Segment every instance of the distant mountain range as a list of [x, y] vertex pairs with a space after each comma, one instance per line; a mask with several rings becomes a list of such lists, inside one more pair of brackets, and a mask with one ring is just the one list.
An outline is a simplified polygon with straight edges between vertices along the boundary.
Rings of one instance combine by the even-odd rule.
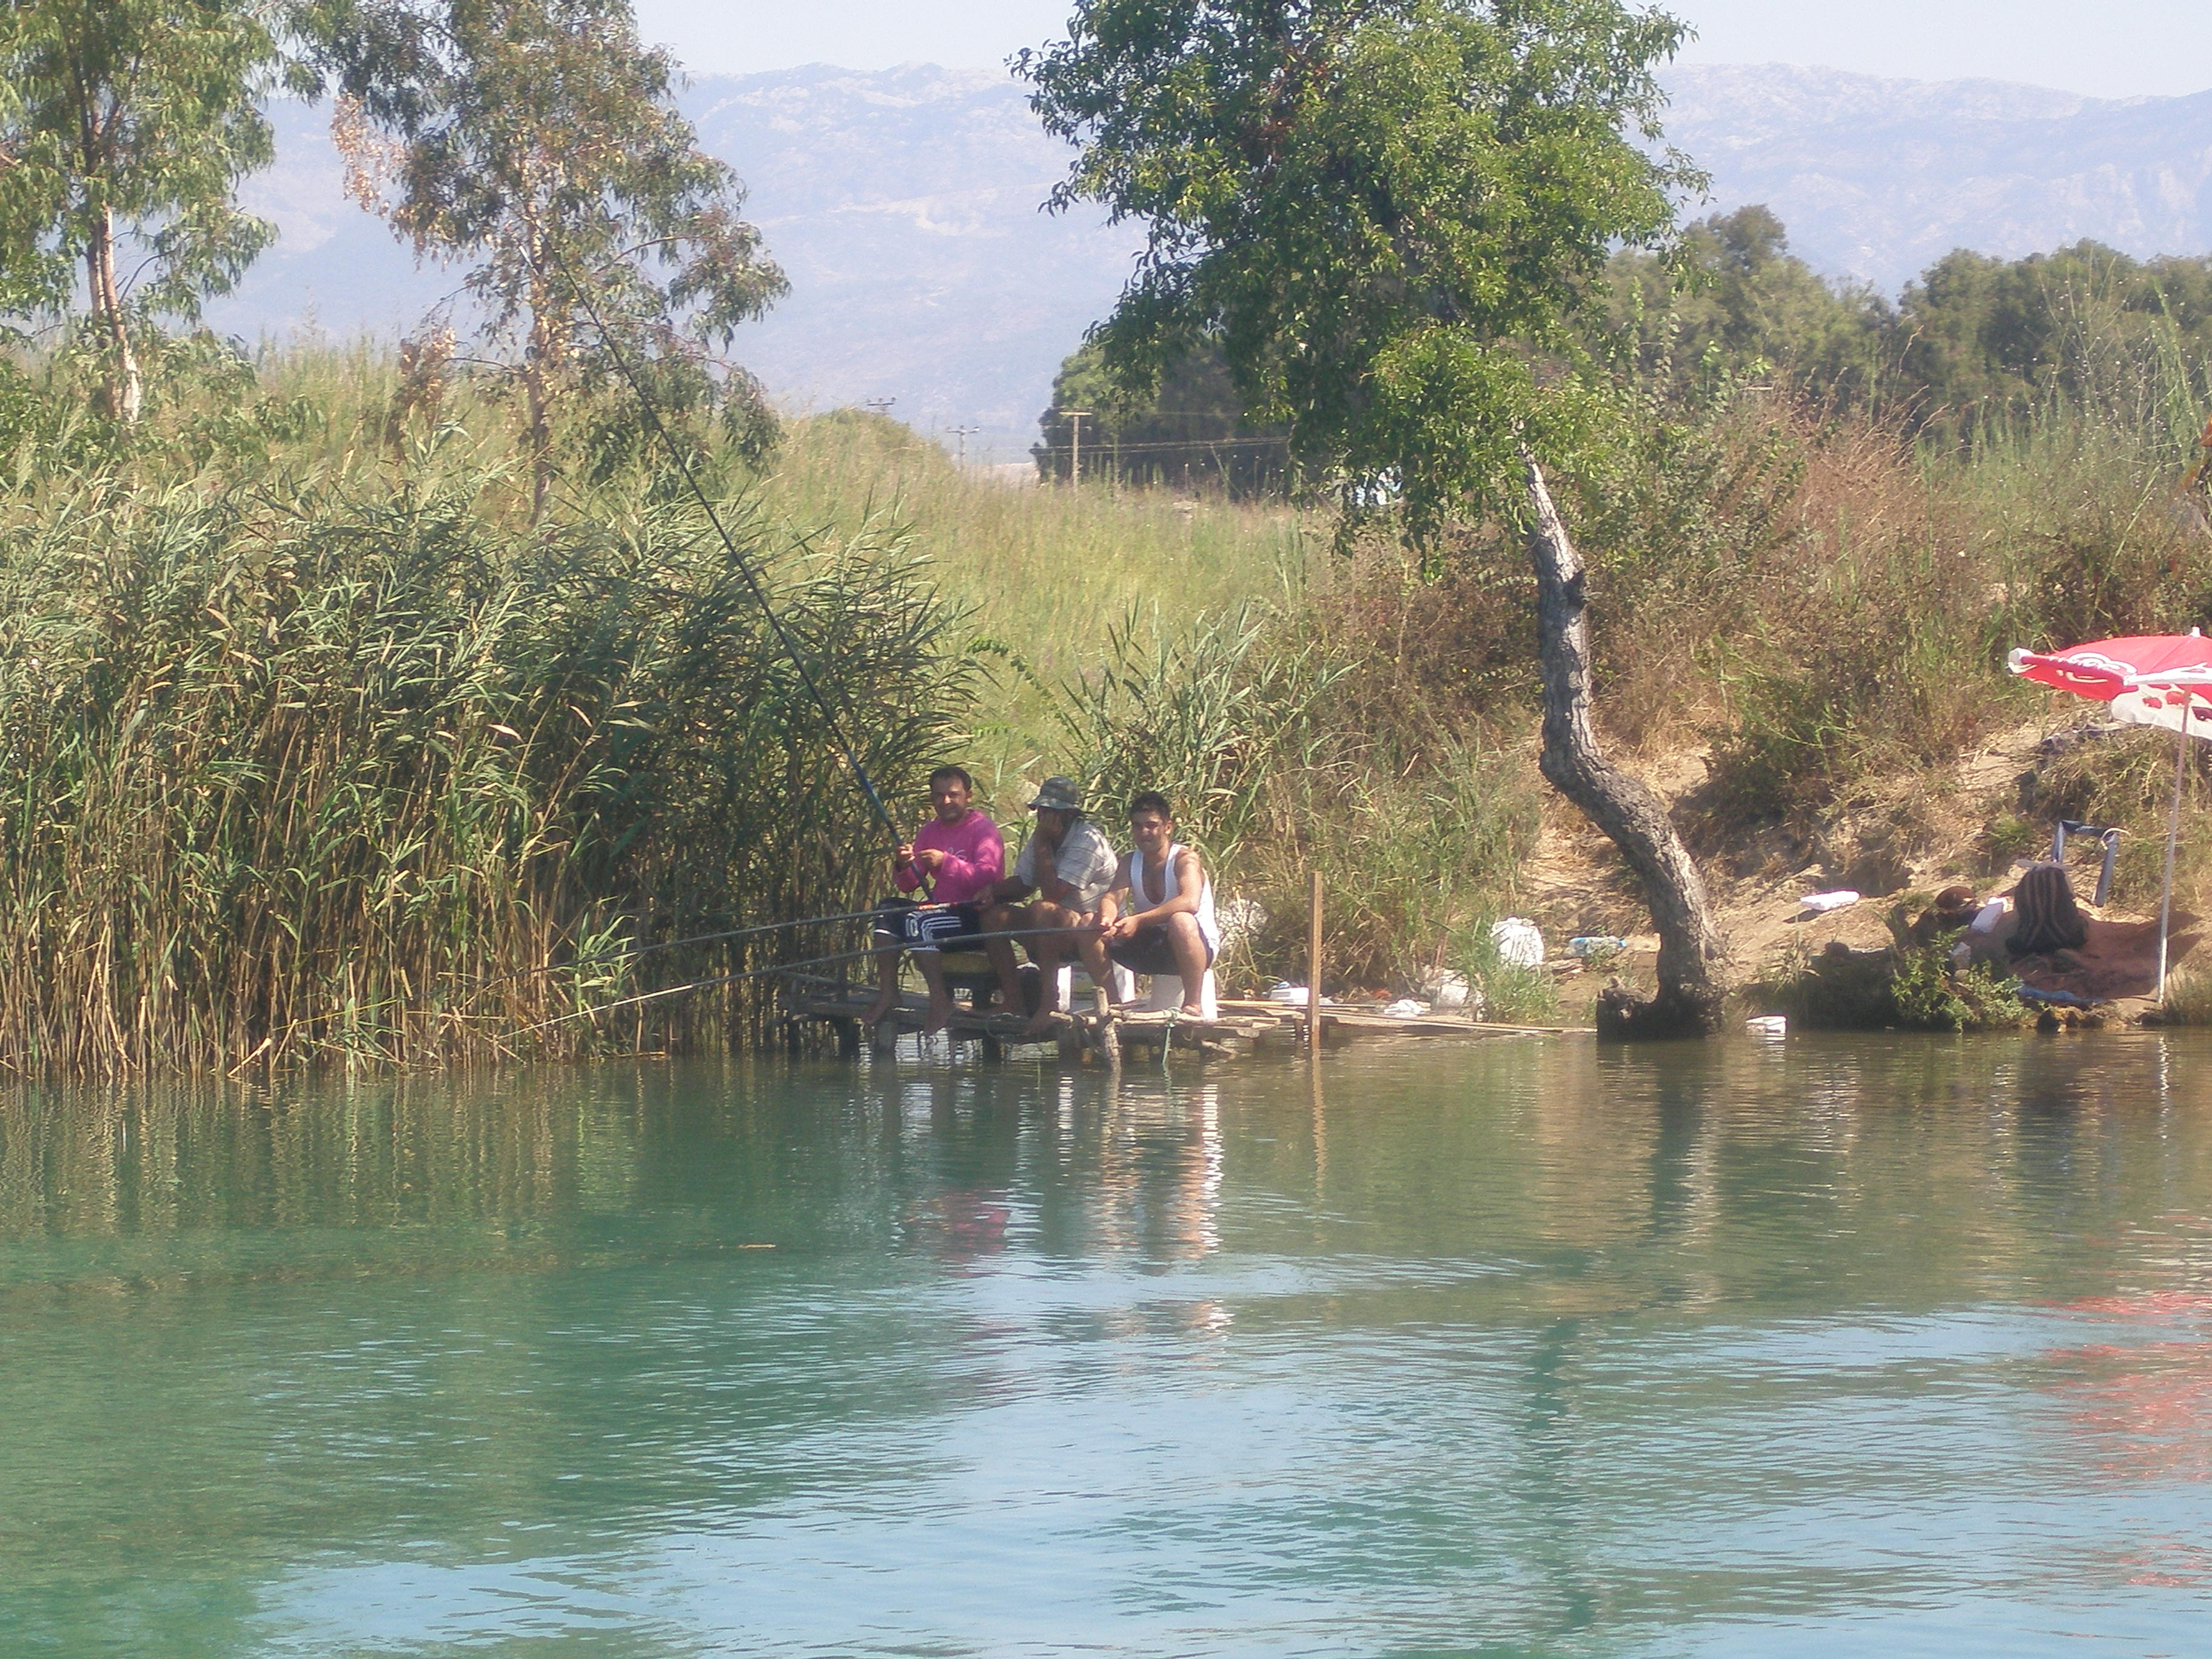
[[[1019, 88], [1001, 72], [909, 66], [874, 74], [814, 66], [768, 75], [699, 77], [683, 99], [708, 148], [733, 163], [750, 190], [748, 210], [792, 280], [792, 295], [740, 340], [738, 354], [793, 409], [893, 398], [892, 413], [925, 430], [978, 427], [969, 453], [1018, 457], [1030, 440], [1058, 362], [1115, 300], [1142, 235], [1091, 210], [1049, 216], [1038, 207], [1066, 168], [1069, 153], [1036, 128]], [[1789, 227], [1795, 251], [1827, 274], [1895, 289], [1944, 252], [1962, 245], [2010, 258], [2090, 236], [2137, 255], [2212, 251], [2212, 95], [2107, 101], [1991, 81], [1913, 82], [1787, 65], [1676, 68], [1668, 138], [1713, 174], [1713, 199], [1693, 214], [1764, 201]], [[210, 320], [246, 338], [316, 331], [334, 337], [402, 334], [458, 282], [451, 273], [416, 270], [385, 228], [343, 198], [338, 161], [319, 112], [289, 105], [277, 111], [280, 161], [248, 188], [248, 204], [279, 223], [282, 239]]]
[[1892, 293], [1944, 254], [1962, 246], [2011, 258], [2090, 237], [2136, 256], [2212, 252], [2212, 90], [2184, 98], [2095, 100], [2044, 88], [1981, 80], [1929, 82], [1888, 80], [1823, 69], [1770, 65], [1678, 68], [1669, 75], [1668, 138], [1711, 173], [1718, 207], [1765, 202], [1783, 219], [1797, 253], [1830, 276], [1867, 280]]

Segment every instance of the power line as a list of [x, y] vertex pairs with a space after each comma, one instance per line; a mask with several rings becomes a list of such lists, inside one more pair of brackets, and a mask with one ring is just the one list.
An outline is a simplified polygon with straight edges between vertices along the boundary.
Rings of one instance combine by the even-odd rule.
[[[1201, 438], [1120, 443], [1117, 447], [1123, 453], [1142, 451], [1173, 450], [1182, 451], [1256, 447], [1286, 447], [1289, 441], [1285, 436], [1225, 439]], [[1044, 447], [1048, 453], [1062, 453], [1068, 446], [1052, 444]]]

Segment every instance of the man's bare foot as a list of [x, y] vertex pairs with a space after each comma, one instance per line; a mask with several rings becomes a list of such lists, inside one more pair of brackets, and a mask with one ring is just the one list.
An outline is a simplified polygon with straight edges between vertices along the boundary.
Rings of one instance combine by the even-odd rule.
[[1063, 1017], [1059, 1011], [1048, 1008], [1041, 1011], [1029, 1020], [1021, 1029], [1022, 1037], [1030, 1039], [1041, 1039], [1054, 1034]]
[[925, 1035], [934, 1035], [945, 1030], [955, 1012], [955, 1006], [949, 997], [933, 997], [930, 1002], [927, 1017], [922, 1029]]
[[1202, 1004], [1185, 1000], [1181, 1006], [1178, 1011], [1179, 1018], [1196, 1021], [1204, 1019], [1204, 1011]]
[[861, 1017], [860, 1023], [864, 1031], [872, 1032], [895, 1006], [896, 997], [894, 994], [885, 994], [878, 999]]

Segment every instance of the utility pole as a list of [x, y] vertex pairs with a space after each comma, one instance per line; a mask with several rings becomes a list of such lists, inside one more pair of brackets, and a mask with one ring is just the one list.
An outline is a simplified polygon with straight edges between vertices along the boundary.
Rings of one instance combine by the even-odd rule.
[[863, 399], [863, 406], [888, 418], [890, 410], [896, 402], [896, 398]]
[[957, 441], [956, 468], [965, 470], [965, 443], [967, 436], [981, 432], [982, 428], [977, 426], [962, 426], [948, 429]]
[[1080, 485], [1080, 421], [1092, 412], [1082, 410], [1071, 410], [1061, 411], [1070, 422], [1071, 431], [1071, 484]]

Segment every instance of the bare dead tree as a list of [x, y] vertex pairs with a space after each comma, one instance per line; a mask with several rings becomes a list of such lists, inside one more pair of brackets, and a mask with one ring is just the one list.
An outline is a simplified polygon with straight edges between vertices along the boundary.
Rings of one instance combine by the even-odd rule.
[[1539, 586], [1538, 619], [1542, 689], [1542, 775], [1612, 840], [1640, 881], [1661, 942], [1656, 967], [1658, 991], [1646, 1002], [1616, 984], [1600, 994], [1596, 1016], [1601, 1036], [1620, 1039], [1711, 1034], [1718, 1028], [1721, 995], [1712, 969], [1722, 953], [1701, 877], [1659, 799], [1644, 782], [1608, 762], [1599, 747], [1590, 720], [1591, 694], [1585, 569], [1534, 461], [1525, 458], [1530, 510], [1528, 545]]

